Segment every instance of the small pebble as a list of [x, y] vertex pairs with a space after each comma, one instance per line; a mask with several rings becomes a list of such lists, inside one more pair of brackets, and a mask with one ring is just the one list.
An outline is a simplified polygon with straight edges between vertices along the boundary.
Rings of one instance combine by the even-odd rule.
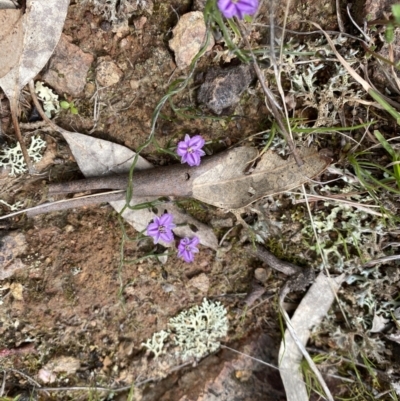
[[188, 285], [196, 288], [202, 292], [207, 293], [210, 285], [210, 281], [209, 279], [205, 273], [202, 273], [195, 277], [193, 277], [190, 281], [189, 279]]
[[254, 275], [255, 277], [259, 282], [264, 283], [267, 281], [269, 275], [268, 274], [266, 270], [267, 269], [262, 268], [258, 268], [254, 271]]
[[103, 20], [100, 24], [100, 29], [101, 29], [106, 32], [110, 31], [112, 27], [112, 25], [109, 21], [105, 20]]

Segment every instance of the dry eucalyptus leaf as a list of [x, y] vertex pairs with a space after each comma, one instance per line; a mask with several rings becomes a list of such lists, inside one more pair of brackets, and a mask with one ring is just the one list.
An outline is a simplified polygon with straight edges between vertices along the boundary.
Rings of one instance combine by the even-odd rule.
[[[16, 136], [20, 144], [23, 155], [30, 174], [35, 171], [32, 164], [18, 125], [18, 101], [20, 92], [24, 86], [36, 76], [46, 64], [54, 50], [59, 40], [61, 35], [69, 4], [69, 0], [27, 0], [26, 5], [25, 13], [22, 17], [22, 23], [18, 25], [19, 35], [22, 29], [22, 53], [20, 50], [18, 60], [6, 74], [0, 78], [0, 86], [4, 91], [10, 102], [11, 114]], [[2, 44], [0, 41], [0, 48]]]
[[[328, 312], [335, 298], [335, 295], [344, 279], [345, 275], [334, 278], [328, 278], [321, 272], [302, 300], [296, 311], [290, 321], [292, 327], [303, 346], [305, 346], [310, 336], [312, 328], [319, 325]], [[280, 374], [285, 388], [288, 401], [305, 401], [309, 400], [307, 389], [302, 375], [300, 366], [303, 356], [290, 332], [286, 329], [284, 340], [282, 340], [279, 352], [279, 362]]]
[[27, 0], [25, 13], [22, 18], [22, 23], [19, 29], [23, 30], [23, 50], [18, 62], [11, 71], [0, 79], [0, 86], [4, 91], [8, 98], [17, 97], [22, 88], [41, 71], [51, 56], [58, 42], [61, 35], [69, 4], [69, 0]]
[[0, 0], [0, 10], [5, 9], [15, 9], [17, 8], [15, 4], [10, 0]]
[[[123, 174], [128, 172], [136, 154], [131, 150], [120, 145], [103, 140], [77, 133], [63, 133], [64, 137], [68, 143], [73, 154], [83, 174], [87, 177], [100, 176], [104, 176], [112, 174]], [[215, 249], [218, 247], [218, 242], [216, 237], [211, 228], [199, 222], [191, 216], [186, 214], [173, 203], [167, 203], [157, 206], [159, 216], [166, 211], [174, 216], [174, 223], [179, 226], [173, 230], [179, 237], [191, 237], [194, 235], [198, 236], [202, 245]], [[127, 209], [123, 212], [122, 217], [138, 231], [143, 231], [156, 214], [148, 209], [135, 210]], [[139, 155], [136, 167], [137, 170], [145, 170], [154, 166]], [[158, 198], [134, 196], [131, 201], [131, 206], [156, 200]], [[125, 205], [125, 201], [114, 201], [109, 203], [119, 213]]]
[[[83, 174], [87, 177], [104, 176], [112, 174], [126, 174], [129, 170], [135, 157], [135, 153], [129, 149], [123, 146], [114, 143], [78, 133], [69, 133], [63, 132], [63, 135], [69, 146]], [[135, 167], [139, 170], [149, 169], [154, 166], [141, 156], [139, 156]]]
[[242, 208], [265, 196], [272, 195], [298, 187], [324, 171], [330, 163], [331, 159], [318, 152], [313, 148], [299, 148], [298, 153], [304, 163], [300, 168], [291, 156], [287, 161], [271, 151], [266, 152], [259, 161], [254, 171], [246, 173], [252, 162], [257, 156], [257, 151], [253, 148], [240, 147], [230, 152], [230, 157], [224, 160], [224, 163], [216, 166], [200, 176], [193, 181], [193, 197], [202, 201], [221, 208], [230, 209]]
[[7, 74], [17, 63], [22, 53], [23, 43], [23, 34], [22, 25], [23, 17], [22, 10], [12, 9], [0, 9], [0, 25], [1, 29], [0, 36], [0, 78]]

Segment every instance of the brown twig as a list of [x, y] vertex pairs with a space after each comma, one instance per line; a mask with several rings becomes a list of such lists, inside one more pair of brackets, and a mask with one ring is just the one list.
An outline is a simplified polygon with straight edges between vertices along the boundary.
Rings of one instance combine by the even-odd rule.
[[336, 10], [337, 18], [339, 29], [341, 33], [344, 33], [345, 31], [343, 20], [341, 15], [340, 4], [340, 0], [336, 0]]
[[289, 262], [283, 261], [277, 258], [263, 247], [259, 245], [254, 246], [256, 247], [249, 246], [247, 249], [250, 254], [256, 257], [261, 260], [267, 264], [272, 268], [279, 271], [284, 274], [289, 276], [300, 273], [303, 270], [299, 267]]
[[263, 247], [257, 244], [255, 247], [248, 247], [249, 253], [258, 258], [267, 264], [272, 268], [291, 277], [286, 282], [280, 292], [280, 298], [283, 299], [291, 292], [303, 291], [315, 280], [315, 272], [310, 268], [301, 268], [298, 266], [289, 262], [281, 260], [277, 258]]
[[[201, 165], [197, 167], [192, 167], [181, 164], [177, 164], [169, 166], [143, 170], [139, 171], [135, 171], [133, 179], [133, 196], [165, 196], [188, 197], [192, 196], [192, 191], [193, 181], [200, 176], [219, 164], [223, 164], [225, 159], [229, 157], [230, 150], [211, 157], [205, 157], [202, 161]], [[128, 173], [121, 175], [117, 175], [91, 178], [64, 183], [54, 184], [49, 185], [49, 195], [83, 192], [93, 190], [114, 190], [121, 189], [125, 190], [128, 186]]]
[[13, 96], [10, 100], [10, 109], [14, 128], [16, 137], [20, 145], [23, 156], [29, 172], [31, 174], [37, 173], [30, 159], [26, 146], [22, 137], [20, 129], [17, 115], [18, 107], [17, 100], [19, 99], [15, 96]]

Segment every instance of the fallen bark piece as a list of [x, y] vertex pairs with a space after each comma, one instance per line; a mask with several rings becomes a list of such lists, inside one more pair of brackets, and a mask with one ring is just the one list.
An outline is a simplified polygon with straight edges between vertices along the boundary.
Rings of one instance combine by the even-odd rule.
[[[157, 168], [145, 173], [135, 172], [132, 181], [134, 194], [140, 194], [144, 196], [165, 196], [192, 197], [209, 204], [225, 209], [237, 209], [245, 207], [263, 197], [290, 190], [299, 186], [316, 176], [326, 169], [332, 160], [322, 152], [318, 152], [313, 148], [301, 148], [297, 150], [304, 162], [302, 166], [298, 167], [293, 157], [285, 161], [273, 152], [266, 152], [258, 162], [257, 166], [251, 171], [252, 165], [257, 158], [258, 153], [255, 148], [245, 147], [238, 147], [212, 157], [204, 158], [199, 167], [189, 167], [185, 165], [175, 165]], [[103, 189], [126, 189], [128, 185], [128, 176], [100, 177], [63, 184], [49, 185], [49, 194], [67, 193]], [[95, 154], [95, 150], [90, 149], [91, 153]], [[81, 163], [88, 163], [83, 159]]]
[[[81, 170], [86, 177], [120, 173], [126, 175], [129, 170], [136, 155], [134, 152], [123, 146], [107, 141], [76, 133], [68, 133], [64, 132], [63, 134], [70, 147], [73, 154]], [[142, 232], [156, 215], [160, 216], [166, 211], [174, 216], [174, 223], [178, 226], [173, 230], [175, 234], [181, 237], [187, 237], [191, 238], [195, 235], [199, 238], [202, 245], [215, 249], [218, 247], [218, 241], [212, 229], [206, 225], [198, 221], [189, 215], [184, 213], [180, 208], [173, 203], [164, 203], [158, 207], [158, 214], [149, 208], [137, 210], [127, 209], [122, 213], [122, 217], [138, 231]], [[150, 170], [145, 174], [150, 176], [153, 169], [153, 165], [139, 155], [135, 167], [138, 171], [143, 170]], [[133, 196], [129, 205], [134, 206], [143, 203], [149, 203], [157, 200], [157, 197], [146, 197], [144, 193], [138, 192], [143, 196]], [[126, 200], [110, 201], [111, 206], [118, 212], [122, 211], [126, 204]], [[123, 189], [127, 188], [127, 181], [125, 177]], [[171, 244], [162, 243], [166, 246], [171, 246]]]

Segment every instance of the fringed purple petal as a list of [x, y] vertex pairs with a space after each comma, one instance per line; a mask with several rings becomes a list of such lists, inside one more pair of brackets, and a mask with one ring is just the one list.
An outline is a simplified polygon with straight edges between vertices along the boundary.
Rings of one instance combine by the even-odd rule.
[[253, 15], [257, 11], [259, 2], [258, 0], [240, 0], [234, 3], [232, 0], [218, 0], [218, 7], [223, 15], [227, 18], [231, 18], [236, 16], [240, 19], [244, 19], [244, 15]]
[[190, 166], [198, 166], [200, 163], [200, 156], [196, 153], [198, 152], [194, 152], [192, 153], [188, 153], [186, 157], [186, 161], [189, 165]]
[[156, 223], [150, 223], [147, 228], [147, 230], [146, 232], [148, 236], [152, 236], [152, 237], [156, 236], [159, 231], [159, 225]]
[[190, 240], [189, 244], [193, 247], [196, 247], [199, 243], [200, 241], [198, 237], [196, 236], [195, 236]]
[[187, 163], [191, 166], [198, 166], [201, 162], [200, 158], [206, 154], [201, 148], [204, 146], [205, 142], [204, 138], [200, 135], [196, 135], [192, 138], [186, 133], [184, 141], [180, 141], [177, 146], [176, 152], [181, 158], [181, 163]]
[[178, 256], [179, 258], [183, 258], [185, 262], [189, 263], [193, 261], [194, 259], [194, 254], [199, 252], [199, 251], [196, 247], [196, 246], [199, 242], [199, 238], [196, 236], [191, 239], [187, 238], [182, 238], [178, 246]]
[[159, 225], [163, 225], [164, 227], [169, 228], [173, 220], [173, 216], [172, 215], [168, 213], [164, 213], [159, 219]]
[[194, 258], [194, 255], [190, 252], [185, 250], [183, 253], [183, 257], [185, 261], [185, 262], [189, 263], [193, 262]]
[[162, 240], [167, 243], [169, 243], [173, 241], [173, 234], [171, 230], [166, 230], [165, 232], [161, 232], [160, 235], [161, 240]]
[[184, 142], [180, 142], [178, 145], [177, 150], [177, 154], [182, 157], [183, 156], [188, 152], [188, 148], [186, 144]]
[[223, 9], [220, 9], [221, 12], [225, 18], [231, 18], [236, 15], [237, 15], [237, 8], [235, 4], [231, 3]]
[[252, 15], [256, 12], [258, 8], [258, 4], [250, 1], [244, 1], [237, 4], [238, 11], [239, 9], [242, 14]]
[[199, 253], [199, 252], [198, 248], [192, 247], [191, 246], [190, 251], [191, 253], [196, 254], [194, 253]]
[[160, 231], [157, 231], [156, 235], [153, 237], [154, 241], [154, 244], [157, 244], [159, 242], [161, 235]]
[[232, 1], [230, 0], [218, 0], [218, 7], [221, 11], [225, 9], [231, 5], [232, 3]]
[[190, 147], [193, 149], [197, 150], [203, 147], [205, 143], [205, 141], [202, 136], [198, 135], [192, 137], [188, 143], [189, 147]]

